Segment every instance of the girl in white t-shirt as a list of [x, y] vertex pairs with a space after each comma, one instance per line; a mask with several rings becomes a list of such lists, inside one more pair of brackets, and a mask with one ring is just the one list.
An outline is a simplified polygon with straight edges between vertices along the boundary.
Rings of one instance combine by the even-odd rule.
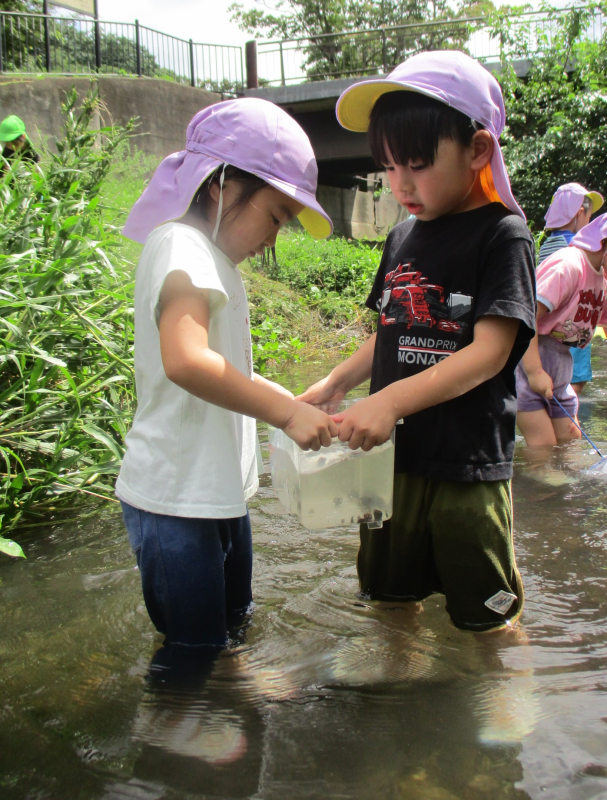
[[140, 569], [144, 597], [150, 618], [172, 648], [224, 648], [231, 624], [240, 619], [251, 603], [252, 542], [246, 502], [257, 490], [255, 418], [281, 428], [304, 449], [328, 445], [338, 428], [327, 414], [294, 399], [291, 393], [253, 372], [249, 314], [245, 290], [236, 264], [274, 245], [279, 228], [296, 216], [311, 234], [321, 239], [331, 234], [331, 221], [315, 199], [317, 167], [307, 135], [287, 113], [267, 101], [247, 98], [219, 103], [199, 112], [188, 126], [185, 150], [165, 158], [127, 220], [123, 235], [145, 244], [137, 270], [135, 293], [135, 364], [138, 405], [116, 488], [130, 540]]

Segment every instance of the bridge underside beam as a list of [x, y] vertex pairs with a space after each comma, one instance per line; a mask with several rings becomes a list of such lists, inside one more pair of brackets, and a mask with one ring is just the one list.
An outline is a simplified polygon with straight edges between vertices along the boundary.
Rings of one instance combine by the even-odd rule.
[[336, 99], [343, 90], [360, 79], [351, 79], [312, 82], [296, 86], [276, 87], [267, 87], [255, 90], [245, 90], [245, 96], [261, 97], [282, 106], [302, 127], [308, 135], [314, 149], [319, 168], [319, 183], [326, 186], [349, 187], [356, 186], [361, 182], [356, 178], [378, 170], [370, 154], [366, 134], [347, 131], [339, 125], [335, 113]]
[[[370, 154], [366, 134], [345, 131], [336, 120], [334, 108], [304, 113], [291, 108], [287, 109], [307, 133], [314, 149], [319, 167], [319, 183], [334, 186], [356, 185], [355, 177], [379, 170]], [[348, 185], [347, 179], [352, 179]]]

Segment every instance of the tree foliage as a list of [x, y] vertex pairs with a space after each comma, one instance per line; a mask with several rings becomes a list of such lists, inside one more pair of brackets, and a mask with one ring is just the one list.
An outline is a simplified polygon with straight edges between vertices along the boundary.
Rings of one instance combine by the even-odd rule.
[[0, 11], [8, 11], [24, 13], [42, 13], [43, 3], [39, 0], [0, 0]]
[[[548, 10], [550, 24], [545, 26], [536, 45], [520, 26], [515, 27], [511, 16], [504, 14], [494, 20], [494, 31], [504, 42], [504, 61], [500, 79], [507, 108], [507, 126], [502, 139], [513, 190], [526, 213], [530, 223], [536, 230], [543, 228], [543, 217], [557, 186], [574, 180], [607, 196], [607, 35], [599, 36], [599, 29], [593, 26], [599, 15], [607, 13], [607, 3], [600, 2], [566, 11]], [[517, 77], [511, 62], [517, 59], [529, 59], [529, 69], [525, 77]]]
[[296, 38], [350, 31], [374, 29], [384, 26], [393, 26], [414, 23], [431, 22], [484, 14], [493, 8], [493, 3], [488, 0], [460, 0], [454, 5], [446, 0], [277, 0], [275, 6], [268, 11], [260, 8], [246, 9], [239, 3], [233, 3], [228, 9], [241, 29], [258, 38]]
[[[455, 5], [446, 0], [277, 0], [276, 5], [268, 10], [258, 8], [246, 9], [238, 2], [230, 5], [231, 18], [243, 30], [260, 39], [312, 39], [303, 45], [305, 54], [303, 66], [308, 78], [353, 75], [376, 72], [379, 64], [388, 68], [402, 61], [405, 55], [422, 50], [445, 48], [464, 49], [475, 26], [472, 22], [445, 25], [446, 21], [465, 17], [469, 18], [485, 14], [494, 9], [492, 0], [459, 0]], [[394, 27], [403, 25], [421, 26], [398, 30]], [[349, 34], [357, 31], [362, 33], [354, 37]], [[378, 29], [384, 29], [378, 36]]]

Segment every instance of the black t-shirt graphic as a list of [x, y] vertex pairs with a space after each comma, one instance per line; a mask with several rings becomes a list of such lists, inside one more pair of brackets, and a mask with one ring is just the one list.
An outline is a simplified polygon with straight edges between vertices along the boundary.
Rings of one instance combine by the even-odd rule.
[[511, 478], [515, 434], [516, 400], [514, 370], [534, 334], [535, 320], [534, 242], [523, 220], [498, 203], [427, 222], [406, 220], [391, 231], [367, 305], [379, 313], [371, 382], [371, 394], [392, 383], [418, 373], [472, 343], [475, 324], [480, 317], [491, 315], [518, 319], [521, 323], [510, 358], [502, 372], [464, 395], [407, 417], [396, 429], [396, 472], [412, 472], [429, 478], [457, 481], [491, 481]]

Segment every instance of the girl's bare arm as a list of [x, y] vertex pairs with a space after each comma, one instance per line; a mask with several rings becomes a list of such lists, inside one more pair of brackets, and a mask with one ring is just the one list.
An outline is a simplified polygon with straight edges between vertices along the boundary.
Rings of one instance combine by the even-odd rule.
[[[548, 399], [552, 398], [553, 385], [552, 380], [548, 374], [543, 369], [539, 352], [538, 325], [536, 324], [536, 332], [534, 337], [530, 343], [528, 349], [522, 359], [522, 363], [529, 382], [530, 388], [539, 394], [543, 395]], [[536, 320], [537, 324], [550, 310], [542, 303], [538, 301], [537, 305]]]
[[322, 445], [329, 445], [332, 437], [337, 434], [337, 426], [327, 415], [317, 409], [296, 401], [286, 393], [279, 392], [265, 381], [252, 380], [240, 372], [222, 356], [208, 346], [208, 333], [210, 316], [208, 292], [195, 288], [186, 272], [174, 271], [168, 276], [161, 292], [159, 325], [161, 356], [167, 377], [183, 389], [206, 401], [230, 410], [265, 421], [283, 430], [303, 448], [317, 449]]

